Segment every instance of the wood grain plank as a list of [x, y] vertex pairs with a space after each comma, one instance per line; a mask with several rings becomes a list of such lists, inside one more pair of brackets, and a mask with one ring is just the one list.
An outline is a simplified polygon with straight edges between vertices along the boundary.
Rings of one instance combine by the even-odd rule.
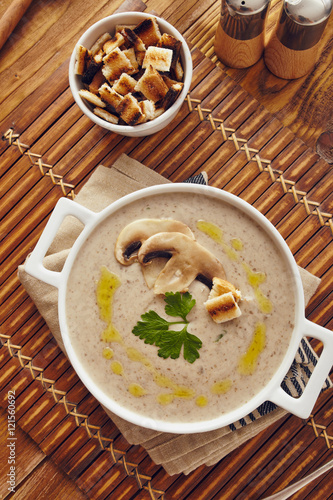
[[78, 487], [75, 483], [69, 480], [68, 476], [53, 464], [51, 460], [46, 460], [33, 470], [34, 471], [20, 487], [18, 491], [17, 498], [46, 498], [50, 499], [65, 498], [71, 498], [77, 500], [83, 500], [88, 498]]
[[[8, 489], [10, 486], [8, 473], [10, 475], [10, 466], [14, 467], [15, 485], [15, 490], [17, 491], [26, 478], [31, 474], [38, 465], [44, 461], [45, 455], [40, 451], [38, 447], [28, 435], [21, 430], [19, 426], [15, 425], [15, 451], [14, 455], [15, 459], [14, 465], [7, 462], [10, 460], [9, 449], [7, 446], [1, 446], [0, 451], [0, 460], [2, 472], [0, 479], [0, 495], [3, 500], [11, 495]], [[8, 429], [8, 414], [6, 410], [0, 407], [0, 431], [1, 443], [10, 444]]]
[[[45, 85], [37, 88], [26, 97], [21, 104], [20, 108], [16, 107], [11, 113], [9, 118], [0, 119], [0, 128], [2, 135], [8, 129], [14, 126], [16, 131], [21, 134], [30, 126], [34, 123], [33, 133], [38, 135], [38, 131], [40, 131], [45, 119], [37, 120], [41, 116], [49, 115], [49, 108], [56, 106], [52, 103], [62, 104], [63, 100], [63, 94], [68, 87], [67, 77], [68, 67], [68, 61], [64, 61], [50, 77], [46, 81]], [[3, 152], [9, 145], [4, 141], [0, 141], [0, 151]], [[66, 101], [70, 93], [67, 92], [65, 96]], [[27, 135], [26, 140], [35, 137]], [[5, 110], [9, 113], [10, 107]], [[27, 112], [22, 113], [22, 109]], [[38, 101], [38, 107], [36, 104]]]

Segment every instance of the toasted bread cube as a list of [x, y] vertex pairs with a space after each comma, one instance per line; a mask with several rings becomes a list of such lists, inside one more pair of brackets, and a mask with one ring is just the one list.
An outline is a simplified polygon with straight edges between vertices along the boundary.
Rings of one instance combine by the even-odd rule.
[[76, 57], [75, 68], [74, 70], [76, 75], [83, 75], [91, 59], [91, 52], [87, 49], [81, 45], [76, 46]]
[[104, 75], [106, 79], [110, 81], [114, 81], [120, 78], [121, 74], [125, 72], [125, 73], [132, 74], [136, 72], [130, 61], [122, 51], [118, 47], [107, 54], [103, 59], [104, 65], [102, 69]]
[[108, 104], [111, 105], [114, 110], [116, 110], [123, 98], [123, 96], [119, 94], [112, 88], [106, 83], [105, 83], [100, 87], [99, 92], [99, 94], [103, 100], [104, 101]]
[[166, 49], [158, 47], [149, 46], [146, 51], [142, 66], [143, 68], [147, 68], [150, 65], [158, 71], [167, 72], [170, 70], [173, 55], [173, 51], [169, 49]]
[[136, 56], [139, 67], [142, 67], [143, 62], [145, 55], [146, 51], [137, 51], [136, 54]]
[[129, 75], [125, 73], [123, 73], [120, 78], [119, 80], [115, 81], [114, 85], [112, 86], [113, 90], [119, 94], [124, 95], [128, 94], [129, 93], [133, 93], [135, 87], [137, 83], [137, 82], [134, 78]]
[[163, 33], [160, 39], [157, 44], [157, 47], [159, 47], [172, 50], [173, 53], [171, 65], [172, 68], [175, 68], [177, 62], [179, 58], [182, 42], [171, 35], [166, 33]]
[[104, 55], [105, 57], [105, 51], [104, 53], [103, 49], [101, 49], [93, 56], [96, 63], [100, 63], [101, 64], [103, 60]]
[[142, 112], [145, 116], [145, 121], [149, 121], [155, 118], [155, 106], [153, 102], [149, 100], [144, 100], [139, 103]]
[[209, 294], [208, 299], [211, 299], [224, 294], [227, 293], [232, 292], [233, 295], [236, 301], [237, 301], [241, 300], [242, 296], [240, 291], [231, 283], [226, 280], [221, 279], [223, 278], [214, 277], [212, 281], [213, 286], [212, 287]]
[[123, 51], [123, 52], [129, 60], [136, 71], [138, 71], [139, 67], [136, 56], [134, 48], [133, 47]]
[[94, 58], [92, 58], [85, 71], [82, 76], [82, 83], [87, 84], [85, 85], [90, 85], [95, 75], [101, 67], [101, 63], [96, 62]]
[[148, 100], [144, 100], [139, 103], [143, 114], [145, 115], [145, 121], [150, 121], [156, 118], [161, 115], [164, 111], [163, 109], [156, 109], [155, 105], [152, 101]]
[[89, 91], [97, 95], [99, 93], [99, 89], [105, 81], [105, 78], [103, 74], [101, 69], [99, 69], [99, 70], [95, 75], [92, 81], [89, 86]]
[[146, 49], [145, 45], [141, 39], [133, 30], [128, 28], [124, 28], [121, 32], [121, 33], [128, 43], [130, 47], [134, 47], [135, 51], [145, 51]]
[[232, 293], [233, 292], [228, 292], [211, 299], [208, 299], [204, 304], [208, 312], [212, 318], [216, 323], [223, 323], [239, 317], [241, 315], [241, 311]]
[[106, 105], [99, 97], [88, 90], [84, 89], [80, 89], [82, 90], [79, 90], [79, 95], [84, 99], [98, 107], [104, 108]]
[[161, 108], [165, 111], [171, 107], [178, 97], [183, 87], [182, 83], [176, 82], [178, 83], [173, 84], [168, 90], [168, 91], [162, 100], [157, 103], [157, 108]]
[[150, 65], [145, 71], [141, 78], [138, 81], [135, 88], [135, 91], [141, 92], [146, 98], [154, 102], [161, 100], [167, 94], [168, 88], [160, 74]]
[[184, 73], [180, 60], [178, 60], [174, 69], [174, 75], [177, 81], [179, 81], [179, 82], [183, 80]]
[[96, 115], [110, 123], [117, 124], [118, 124], [119, 120], [119, 117], [115, 115], [112, 114], [106, 110], [98, 107], [97, 107], [93, 110]]
[[161, 37], [161, 35], [157, 21], [155, 17], [149, 17], [137, 25], [134, 29], [135, 34], [140, 38], [144, 44], [146, 48], [152, 45], [156, 45]]
[[116, 33], [114, 36], [103, 45], [103, 49], [106, 54], [107, 54], [113, 50], [120, 47], [120, 46], [124, 44], [125, 40], [125, 39], [121, 33]]
[[127, 124], [132, 126], [144, 119], [144, 116], [137, 100], [132, 94], [127, 94], [122, 100], [117, 108], [117, 112], [120, 116]]
[[179, 83], [175, 80], [174, 80], [166, 75], [162, 75], [162, 77], [164, 81], [168, 87], [169, 88], [173, 85], [177, 83]]
[[106, 41], [111, 39], [111, 35], [108, 33], [103, 33], [105, 34], [101, 35], [93, 45], [91, 49], [91, 52], [94, 57], [103, 47], [103, 46], [106, 42]]

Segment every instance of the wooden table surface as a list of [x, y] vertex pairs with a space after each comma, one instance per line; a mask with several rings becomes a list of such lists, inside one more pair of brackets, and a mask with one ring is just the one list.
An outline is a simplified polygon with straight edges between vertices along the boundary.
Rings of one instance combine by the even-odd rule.
[[[0, 167], [1, 185], [1, 241], [17, 227], [20, 235], [1, 251], [2, 270], [0, 274], [2, 290], [1, 332], [3, 346], [0, 350], [2, 374], [12, 361], [7, 351], [9, 338], [27, 325], [43, 332], [45, 328], [42, 318], [32, 312], [25, 313], [21, 306], [27, 299], [15, 280], [15, 271], [29, 249], [29, 244], [21, 250], [25, 238], [34, 242], [40, 233], [43, 223], [35, 234], [28, 207], [21, 208], [33, 186], [26, 190], [24, 175], [30, 169], [27, 157], [22, 159], [17, 138], [23, 132], [30, 142], [24, 151], [29, 152], [42, 127], [45, 141], [51, 141], [47, 112], [38, 117], [36, 109], [47, 102], [51, 84], [57, 93], [66, 96], [66, 65], [76, 41], [89, 25], [124, 5], [121, 0], [94, 2], [90, 0], [33, 0], [0, 52], [0, 132], [4, 135], [1, 146], [4, 160], [13, 155], [10, 169]], [[332, 148], [333, 120], [333, 15], [330, 19], [323, 36], [317, 62], [312, 72], [304, 77], [293, 81], [279, 79], [268, 71], [262, 59], [251, 68], [239, 70], [226, 67], [218, 61], [214, 51], [214, 36], [219, 16], [220, 2], [215, 0], [187, 0], [181, 3], [175, 0], [145, 0], [147, 12], [154, 12], [170, 21], [186, 38], [193, 48], [197, 49], [243, 90], [248, 99], [254, 98], [273, 121], [280, 124], [285, 134], [291, 134], [293, 143], [302, 149], [302, 155], [310, 155], [312, 159], [311, 168], [317, 164], [322, 173], [306, 179], [305, 195], [319, 185], [323, 196], [315, 206], [321, 226], [315, 229], [318, 233], [313, 259], [295, 248], [299, 263], [322, 278], [323, 285], [307, 312], [309, 318], [332, 330], [333, 321], [332, 308], [333, 293], [332, 250], [333, 177], [331, 163], [333, 155], [322, 158], [316, 154], [318, 140], [324, 133], [328, 146]], [[71, 478], [61, 466], [52, 452], [48, 453], [28, 433], [23, 424], [16, 427], [18, 473], [15, 498], [81, 499], [94, 498], [83, 485]], [[326, 395], [319, 405], [323, 421], [305, 423], [313, 435], [309, 442], [309, 454], [299, 462], [296, 443], [287, 451], [295, 453], [295, 466], [291, 477], [297, 478], [297, 469], [311, 470], [332, 458], [332, 397]], [[204, 495], [205, 487], [197, 488], [201, 478], [193, 475], [183, 479], [183, 490], [170, 487], [170, 492], [178, 491], [177, 498], [185, 498], [190, 490], [189, 498], [217, 498], [258, 499], [255, 494], [238, 492], [236, 496], [224, 496], [223, 483], [211, 494]], [[0, 455], [1, 470], [7, 470], [7, 411], [6, 395], [1, 388], [0, 433], [1, 444]], [[312, 486], [291, 498], [332, 498], [333, 475], [329, 473], [315, 483], [320, 496], [313, 496]], [[286, 476], [293, 466], [291, 461], [277, 473], [275, 487], [267, 492], [272, 493], [287, 485]], [[272, 0], [267, 26], [269, 35], [281, 9], [281, 0]], [[106, 498], [152, 498], [147, 491], [138, 489]], [[10, 498], [4, 473], [0, 480], [0, 498]], [[127, 3], [132, 10], [142, 10], [145, 6], [139, 0]], [[2, 0], [0, 7], [0, 18], [13, 1]], [[161, 167], [159, 172], [173, 180], [177, 180], [177, 175]], [[218, 172], [210, 171], [210, 179], [219, 186]], [[14, 134], [10, 145], [7, 133], [10, 128]], [[293, 228], [302, 233], [302, 220]], [[0, 373], [0, 383], [10, 380]], [[15, 217], [15, 209], [21, 218], [19, 225]], [[288, 232], [289, 242], [293, 246], [293, 240]], [[311, 457], [316, 459], [314, 465], [310, 465]], [[126, 152], [126, 139], [121, 146]], [[267, 474], [272, 473], [267, 462]], [[245, 491], [251, 491], [245, 483]], [[166, 486], [165, 498], [169, 498]]]

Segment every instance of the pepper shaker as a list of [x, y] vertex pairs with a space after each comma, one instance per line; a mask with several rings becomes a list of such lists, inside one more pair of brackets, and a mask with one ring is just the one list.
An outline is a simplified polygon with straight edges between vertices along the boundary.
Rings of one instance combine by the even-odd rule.
[[218, 58], [226, 65], [235, 68], [246, 68], [253, 65], [259, 60], [263, 53], [264, 47], [264, 38], [265, 22], [270, 2], [270, 0], [222, 0], [221, 5], [221, 13], [215, 37], [215, 52]]
[[271, 72], [280, 78], [289, 79], [293, 79], [301, 77], [308, 73], [314, 67], [319, 51], [319, 43], [332, 9], [332, 0], [284, 0], [279, 21], [273, 34], [265, 50], [264, 59], [266, 65]]

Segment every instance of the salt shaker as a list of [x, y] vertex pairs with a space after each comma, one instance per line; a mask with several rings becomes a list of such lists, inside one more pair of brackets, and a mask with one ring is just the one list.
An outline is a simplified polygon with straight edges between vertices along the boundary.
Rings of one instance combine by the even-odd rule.
[[257, 62], [263, 54], [264, 46], [264, 38], [265, 22], [270, 2], [270, 0], [222, 0], [221, 7], [221, 14], [215, 37], [215, 53], [222, 62], [228, 66], [235, 68], [245, 68], [251, 66]]
[[301, 77], [307, 74], [314, 66], [319, 53], [319, 43], [332, 9], [332, 0], [284, 0], [279, 21], [273, 34], [265, 50], [264, 58], [266, 65], [271, 72], [277, 76], [286, 79], [293, 79]]

